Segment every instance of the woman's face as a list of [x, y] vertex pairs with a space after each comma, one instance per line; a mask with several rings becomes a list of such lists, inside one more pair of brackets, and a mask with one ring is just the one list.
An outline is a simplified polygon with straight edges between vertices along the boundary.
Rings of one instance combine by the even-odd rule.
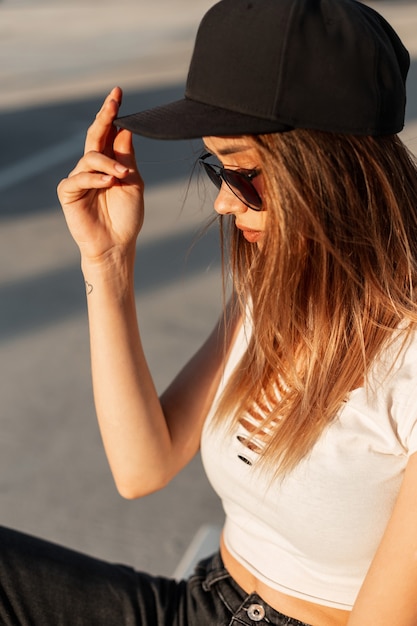
[[[266, 217], [266, 211], [257, 211], [250, 208], [237, 197], [224, 182], [218, 193], [214, 206], [216, 212], [222, 215], [234, 215], [236, 227], [241, 230], [243, 235], [247, 241], [261, 245], [265, 233]], [[223, 167], [233, 170], [261, 170], [261, 165], [257, 151], [251, 143], [244, 137], [203, 137], [206, 149], [219, 160]], [[262, 172], [253, 179], [253, 184], [262, 199]]]

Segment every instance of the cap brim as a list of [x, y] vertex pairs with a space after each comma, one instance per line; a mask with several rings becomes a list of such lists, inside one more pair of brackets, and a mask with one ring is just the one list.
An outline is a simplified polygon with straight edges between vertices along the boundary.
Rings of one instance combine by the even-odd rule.
[[174, 140], [198, 138], [205, 136], [226, 136], [283, 132], [292, 128], [278, 121], [264, 119], [251, 116], [209, 105], [186, 98], [165, 105], [133, 114], [117, 118], [114, 123], [118, 127], [126, 129], [136, 134], [156, 139]]

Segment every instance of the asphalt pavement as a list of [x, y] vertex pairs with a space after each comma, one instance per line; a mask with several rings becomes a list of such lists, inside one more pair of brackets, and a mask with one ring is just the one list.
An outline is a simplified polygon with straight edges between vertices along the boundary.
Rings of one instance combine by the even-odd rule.
[[[117, 83], [125, 89], [124, 113], [181, 96], [198, 21], [212, 2], [205, 0], [92, 0], [3, 0], [0, 4], [0, 282], [1, 399], [0, 426], [0, 522], [107, 559], [128, 563], [155, 573], [171, 574], [197, 531], [205, 524], [222, 524], [222, 507], [205, 479], [198, 456], [165, 490], [136, 501], [124, 501], [116, 492], [101, 445], [92, 400], [84, 287], [79, 265], [79, 254], [67, 231], [56, 197], [56, 186], [82, 153], [83, 134], [108, 90]], [[200, 236], [199, 228], [211, 217], [211, 190], [195, 175], [189, 180], [200, 142], [157, 142], [138, 138], [136, 142], [137, 157], [146, 183], [146, 223], [138, 244], [137, 275], [137, 304], [144, 344], [158, 389], [162, 390], [206, 336], [219, 314], [221, 303], [220, 262], [215, 228]], [[391, 20], [414, 57], [410, 73], [407, 124], [403, 137], [417, 153], [417, 3], [381, 0], [371, 3]]]

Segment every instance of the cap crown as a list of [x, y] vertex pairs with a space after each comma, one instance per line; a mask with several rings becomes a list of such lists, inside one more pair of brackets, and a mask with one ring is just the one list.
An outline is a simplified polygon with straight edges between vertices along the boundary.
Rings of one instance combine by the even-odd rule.
[[116, 124], [138, 134], [161, 139], [181, 139], [215, 135], [237, 135], [281, 132], [297, 128], [315, 129], [329, 132], [368, 135], [394, 134], [403, 129], [406, 99], [405, 83], [410, 62], [408, 53], [395, 32], [382, 16], [368, 6], [354, 0], [221, 0], [208, 11], [199, 27], [183, 99], [116, 119]]
[[209, 10], [200, 24], [187, 82], [186, 97], [195, 101], [263, 119], [278, 122], [285, 126], [364, 134], [382, 134], [398, 132], [403, 127], [405, 106], [405, 81], [409, 65], [409, 55], [395, 32], [381, 16], [370, 8], [353, 0], [222, 0]]

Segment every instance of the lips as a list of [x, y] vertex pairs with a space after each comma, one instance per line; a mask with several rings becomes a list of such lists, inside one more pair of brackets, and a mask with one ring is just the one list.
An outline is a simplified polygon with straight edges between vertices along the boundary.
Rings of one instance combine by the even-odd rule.
[[245, 227], [246, 226], [236, 224], [237, 228], [242, 231], [242, 235], [247, 241], [251, 243], [255, 243], [259, 241], [262, 237], [263, 233], [262, 231], [252, 229]]

